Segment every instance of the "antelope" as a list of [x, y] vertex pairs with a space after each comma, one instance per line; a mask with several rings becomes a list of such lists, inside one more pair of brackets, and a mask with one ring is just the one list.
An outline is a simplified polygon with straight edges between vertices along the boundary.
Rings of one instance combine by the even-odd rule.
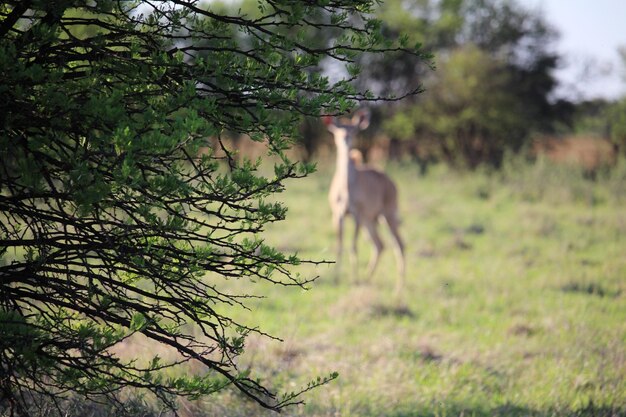
[[369, 127], [369, 114], [361, 110], [351, 118], [336, 118], [326, 115], [323, 120], [334, 139], [337, 150], [336, 169], [329, 192], [329, 201], [332, 213], [332, 220], [337, 233], [337, 268], [340, 270], [343, 247], [344, 222], [347, 215], [351, 215], [355, 222], [355, 227], [351, 250], [352, 275], [358, 280], [357, 261], [357, 241], [361, 225], [366, 228], [373, 244], [373, 252], [369, 261], [367, 275], [370, 280], [377, 266], [384, 247], [377, 228], [379, 218], [384, 216], [393, 237], [398, 271], [398, 278], [396, 284], [396, 292], [399, 293], [403, 284], [405, 269], [404, 246], [398, 230], [399, 226], [397, 188], [391, 179], [384, 173], [361, 163], [362, 158], [360, 152], [350, 148], [357, 132]]

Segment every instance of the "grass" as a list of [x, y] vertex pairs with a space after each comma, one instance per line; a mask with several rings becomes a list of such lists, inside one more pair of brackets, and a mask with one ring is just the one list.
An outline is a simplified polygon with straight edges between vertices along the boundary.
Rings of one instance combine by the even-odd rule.
[[[555, 167], [541, 161], [534, 165], [511, 160], [500, 173], [457, 173], [438, 166], [422, 177], [413, 165], [394, 166], [387, 170], [399, 186], [403, 236], [407, 244], [408, 275], [401, 299], [393, 298], [395, 266], [388, 233], [384, 235], [388, 245], [373, 281], [356, 285], [344, 270], [338, 283], [332, 282], [332, 266], [302, 267], [300, 273], [320, 276], [308, 291], [229, 282], [233, 289], [263, 293], [267, 298], [250, 304], [251, 311], [231, 311], [238, 319], [284, 339], [283, 343], [252, 336], [242, 363], [289, 392], [317, 376], [339, 371], [338, 379], [305, 395], [306, 404], [288, 409], [284, 415], [305, 416], [621, 416], [626, 415], [626, 221], [623, 164], [591, 181], [575, 168]], [[330, 224], [326, 195], [331, 172], [324, 169], [308, 178], [290, 183], [283, 198], [289, 208], [288, 219], [268, 230], [267, 240], [284, 251], [297, 251], [303, 258], [332, 259], [334, 255], [334, 233]], [[245, 402], [231, 391], [202, 402], [187, 403], [182, 412], [191, 415], [261, 415], [265, 412]], [[360, 240], [361, 268], [364, 272], [370, 248], [364, 235]]]
[[[600, 173], [592, 180], [577, 168], [551, 165], [542, 160], [533, 165], [513, 158], [498, 172], [454, 172], [438, 165], [423, 177], [413, 165], [390, 166], [387, 171], [399, 187], [403, 237], [407, 247], [408, 275], [400, 298], [394, 297], [395, 265], [389, 233], [383, 232], [388, 249], [372, 282], [354, 283], [345, 269], [334, 282], [334, 266], [301, 266], [298, 273], [319, 277], [308, 291], [235, 280], [227, 281], [225, 290], [267, 296], [261, 300], [250, 299], [247, 310], [235, 307], [225, 313], [242, 322], [283, 339], [283, 343], [256, 335], [250, 337], [239, 365], [284, 391], [295, 391], [314, 378], [338, 371], [339, 378], [305, 395], [306, 404], [286, 409], [284, 416], [379, 416], [402, 417], [494, 416], [626, 416], [626, 210], [626, 165], [623, 160], [613, 171]], [[285, 252], [298, 252], [303, 259], [332, 259], [336, 249], [326, 195], [332, 169], [323, 168], [307, 179], [292, 181], [281, 198], [289, 208], [288, 219], [267, 229], [266, 240]], [[183, 402], [180, 412], [184, 417], [272, 415], [229, 389], [208, 399]], [[365, 271], [370, 249], [364, 234], [359, 242], [361, 271]]]

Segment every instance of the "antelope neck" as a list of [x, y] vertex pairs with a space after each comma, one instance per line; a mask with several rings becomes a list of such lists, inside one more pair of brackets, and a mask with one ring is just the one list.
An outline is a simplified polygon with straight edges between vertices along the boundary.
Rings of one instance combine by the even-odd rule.
[[350, 149], [348, 145], [344, 142], [337, 145], [337, 155], [336, 174], [341, 180], [346, 189], [354, 180], [356, 172], [355, 165], [350, 163], [349, 154]]

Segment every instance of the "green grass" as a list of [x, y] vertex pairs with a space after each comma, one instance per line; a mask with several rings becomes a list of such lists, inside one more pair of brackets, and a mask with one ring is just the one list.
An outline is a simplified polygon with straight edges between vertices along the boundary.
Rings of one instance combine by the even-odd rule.
[[[407, 281], [400, 299], [394, 298], [395, 266], [389, 233], [383, 234], [387, 247], [373, 281], [356, 285], [349, 277], [347, 261], [338, 284], [332, 280], [333, 266], [303, 266], [298, 272], [319, 277], [309, 291], [233, 281], [226, 283], [233, 290], [262, 294], [268, 298], [248, 303], [251, 311], [239, 309], [228, 312], [244, 322], [284, 339], [283, 343], [256, 336], [250, 338], [241, 364], [286, 391], [295, 390], [317, 376], [339, 371], [338, 379], [305, 395], [305, 405], [287, 409], [284, 414], [298, 416], [599, 416], [626, 415], [626, 185], [624, 164], [591, 180], [575, 169], [509, 161], [501, 173], [456, 173], [438, 166], [422, 177], [414, 165], [391, 166], [387, 170], [399, 187], [403, 235], [407, 248]], [[308, 178], [291, 182], [281, 197], [289, 208], [288, 219], [268, 229], [266, 240], [284, 251], [297, 251], [304, 259], [333, 259], [336, 244], [326, 197], [331, 171], [323, 169]], [[190, 415], [268, 415], [230, 390], [208, 400], [187, 403], [182, 412]], [[364, 233], [360, 242], [360, 266], [363, 273], [371, 250]]]

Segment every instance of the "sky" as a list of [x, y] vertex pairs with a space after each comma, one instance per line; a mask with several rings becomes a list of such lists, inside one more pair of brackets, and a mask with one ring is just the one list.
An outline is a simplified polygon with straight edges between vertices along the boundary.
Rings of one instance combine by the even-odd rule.
[[616, 99], [626, 95], [626, 67], [619, 58], [618, 46], [626, 47], [626, 0], [518, 0], [520, 4], [541, 12], [547, 21], [561, 34], [555, 46], [558, 53], [563, 57], [563, 61], [556, 75], [561, 84], [556, 93], [557, 96], [576, 100], [596, 98]]

